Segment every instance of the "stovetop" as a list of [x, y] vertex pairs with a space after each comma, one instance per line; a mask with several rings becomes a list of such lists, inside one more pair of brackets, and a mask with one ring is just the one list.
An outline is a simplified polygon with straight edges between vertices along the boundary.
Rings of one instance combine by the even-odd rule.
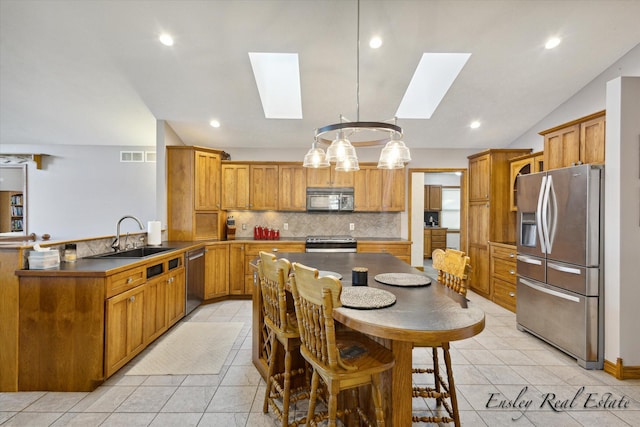
[[308, 243], [353, 243], [357, 242], [355, 238], [351, 236], [346, 235], [340, 236], [323, 236], [307, 236], [306, 241]]

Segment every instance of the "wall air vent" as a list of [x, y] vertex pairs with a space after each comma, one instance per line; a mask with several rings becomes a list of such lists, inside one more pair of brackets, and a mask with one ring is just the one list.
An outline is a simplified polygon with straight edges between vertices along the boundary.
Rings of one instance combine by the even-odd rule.
[[156, 152], [154, 151], [146, 151], [145, 154], [145, 162], [151, 162], [155, 163], [156, 161]]
[[123, 162], [144, 162], [145, 160], [144, 152], [142, 151], [120, 151], [120, 161]]

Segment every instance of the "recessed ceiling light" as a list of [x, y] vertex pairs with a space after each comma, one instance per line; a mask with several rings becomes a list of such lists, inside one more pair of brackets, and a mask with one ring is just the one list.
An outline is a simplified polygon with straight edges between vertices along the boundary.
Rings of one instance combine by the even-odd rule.
[[302, 119], [301, 95], [299, 66], [297, 53], [263, 53], [249, 52], [250, 61], [266, 118], [279, 119]]
[[218, 128], [221, 126], [220, 122], [217, 120], [214, 119], [209, 122], [209, 123], [211, 127]]
[[381, 47], [382, 43], [383, 43], [381, 38], [377, 36], [375, 36], [370, 39], [369, 46], [374, 49]]
[[558, 37], [553, 37], [549, 39], [548, 39], [545, 45], [545, 48], [548, 49], [552, 49], [556, 47], [561, 43], [561, 39]]
[[159, 36], [159, 40], [163, 45], [167, 46], [171, 46], [174, 44], [174, 40], [172, 36], [166, 33], [164, 33]]
[[475, 120], [477, 121], [472, 121], [470, 124], [470, 128], [475, 129], [479, 128], [481, 125], [480, 121]]

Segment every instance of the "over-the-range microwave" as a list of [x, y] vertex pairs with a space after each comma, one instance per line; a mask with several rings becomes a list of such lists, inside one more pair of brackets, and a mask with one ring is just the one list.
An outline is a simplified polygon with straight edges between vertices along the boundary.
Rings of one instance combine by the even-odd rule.
[[354, 188], [307, 188], [307, 211], [325, 212], [329, 211], [333, 212], [337, 211], [344, 212], [350, 212], [354, 210]]

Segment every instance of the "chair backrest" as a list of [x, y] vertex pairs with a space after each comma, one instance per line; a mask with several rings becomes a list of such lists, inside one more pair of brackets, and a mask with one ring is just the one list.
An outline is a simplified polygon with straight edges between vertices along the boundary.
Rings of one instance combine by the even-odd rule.
[[261, 251], [259, 254], [260, 260], [258, 268], [264, 313], [264, 320], [268, 327], [282, 331], [287, 330], [289, 325], [288, 323], [287, 306], [285, 286], [289, 276], [291, 268], [290, 262], [284, 258], [277, 259], [276, 255]]
[[332, 276], [318, 277], [318, 270], [293, 262], [293, 274], [290, 282], [295, 304], [296, 314], [301, 342], [301, 352], [306, 356], [312, 358], [315, 363], [329, 370], [346, 369], [351, 368], [341, 360], [336, 344], [335, 325], [332, 315], [333, 309], [341, 306], [340, 297], [342, 290], [342, 286], [338, 279]]
[[438, 270], [438, 281], [462, 295], [466, 295], [468, 284], [468, 275], [470, 268], [470, 259], [464, 252], [452, 249], [446, 249], [446, 251], [439, 249], [435, 249], [432, 254], [433, 268]]

